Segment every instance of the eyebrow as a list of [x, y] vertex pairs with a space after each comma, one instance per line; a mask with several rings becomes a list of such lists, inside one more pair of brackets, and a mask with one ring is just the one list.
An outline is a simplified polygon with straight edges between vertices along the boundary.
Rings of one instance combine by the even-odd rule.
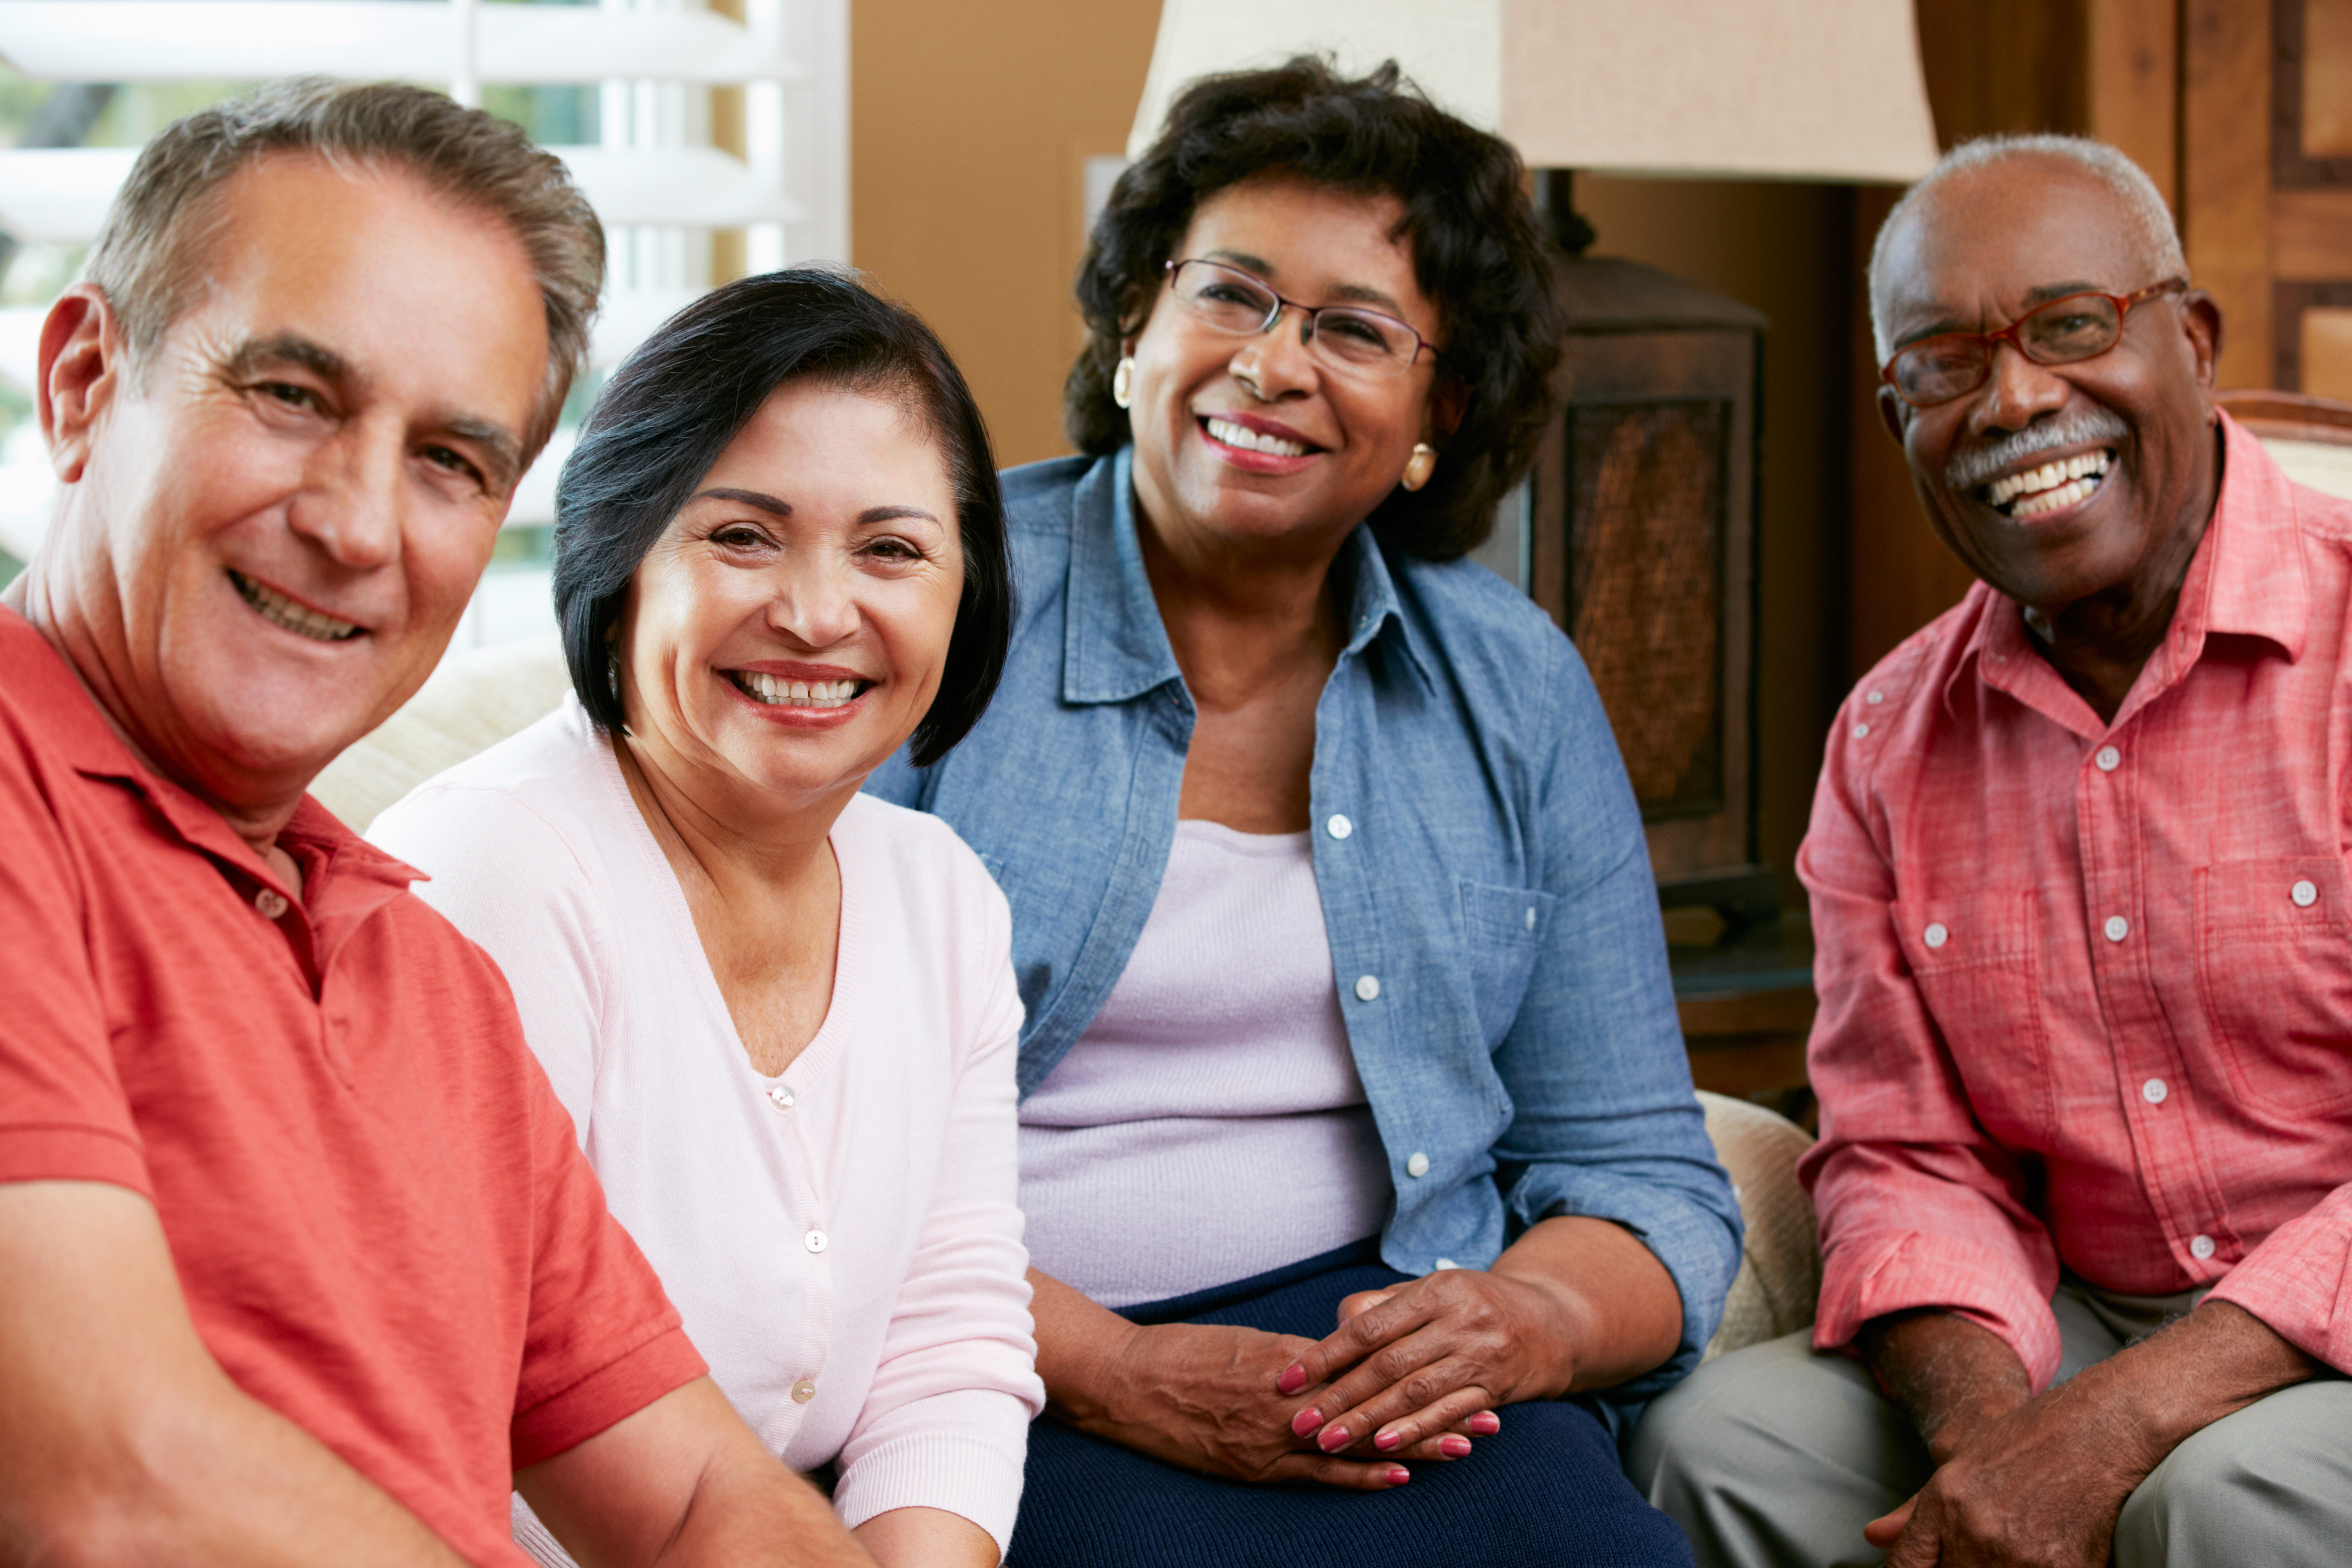
[[[694, 500], [712, 499], [735, 501], [751, 506], [780, 518], [793, 516], [793, 509], [789, 503], [762, 492], [726, 487], [715, 487], [698, 493]], [[882, 505], [865, 510], [858, 514], [857, 522], [864, 524], [903, 519], [916, 519], [940, 524], [939, 517], [923, 509], [907, 505]]]
[[[347, 387], [362, 379], [347, 359], [329, 347], [296, 333], [280, 333], [243, 341], [223, 363], [224, 372], [232, 376], [250, 375], [272, 364], [296, 365], [330, 383]], [[486, 477], [492, 489], [503, 493], [517, 480], [520, 465], [520, 444], [516, 436], [493, 421], [472, 416], [457, 415], [437, 421], [435, 427], [449, 437], [482, 447], [489, 472]]]
[[[1379, 289], [1360, 284], [1338, 284], [1329, 289], [1330, 302], [1345, 302], [1374, 305], [1402, 321], [1402, 305], [1392, 297]], [[1217, 248], [1206, 253], [1208, 258], [1220, 260], [1262, 276], [1269, 281], [1276, 280], [1276, 269], [1265, 259], [1249, 254], [1223, 248]]]

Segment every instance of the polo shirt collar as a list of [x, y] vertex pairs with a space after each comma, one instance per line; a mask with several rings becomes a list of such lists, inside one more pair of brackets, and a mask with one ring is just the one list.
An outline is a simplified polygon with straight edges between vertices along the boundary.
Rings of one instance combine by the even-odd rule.
[[[1066, 574], [1063, 699], [1073, 703], [1123, 702], [1181, 677], [1145, 570], [1137, 532], [1132, 485], [1133, 447], [1129, 446], [1089, 467], [1073, 491], [1070, 553]], [[1359, 525], [1343, 545], [1334, 569], [1345, 573], [1349, 593], [1345, 658], [1360, 655], [1373, 640], [1391, 631], [1424, 684], [1431, 683], [1428, 661], [1402, 610], [1392, 576], [1369, 525]]]
[[[2223, 439], [2223, 477], [2212, 517], [2188, 571], [2165, 643], [2148, 661], [2157, 673], [2151, 683], [2146, 670], [2117, 715], [2118, 723], [2152, 694], [2172, 684], [2193, 665], [2211, 633], [2250, 636], [2273, 643], [2292, 663], [2302, 657], [2307, 634], [2308, 588], [2302, 556], [2298, 507], [2293, 486], [2257, 439], [2223, 412], [2218, 415]], [[2042, 709], [2043, 677], [2063, 689], [2063, 684], [2026, 632], [2017, 604], [1979, 581], [1969, 592], [1976, 621], [1941, 694], [1948, 715], [1955, 712], [1961, 682], [1970, 679]]]

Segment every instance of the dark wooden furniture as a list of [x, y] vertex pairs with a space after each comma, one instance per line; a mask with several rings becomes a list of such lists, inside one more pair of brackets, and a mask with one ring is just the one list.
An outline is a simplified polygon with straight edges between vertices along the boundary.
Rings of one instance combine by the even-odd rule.
[[1557, 383], [1561, 401], [1532, 475], [1530, 592], [1573, 638], [1592, 673], [1642, 805], [1654, 871], [1667, 903], [1709, 902], [1738, 924], [1769, 917], [1777, 901], [1771, 879], [1757, 866], [1755, 696], [1757, 457], [1763, 315], [1661, 270], [1623, 258], [1558, 255], [1557, 289], [1570, 324]]

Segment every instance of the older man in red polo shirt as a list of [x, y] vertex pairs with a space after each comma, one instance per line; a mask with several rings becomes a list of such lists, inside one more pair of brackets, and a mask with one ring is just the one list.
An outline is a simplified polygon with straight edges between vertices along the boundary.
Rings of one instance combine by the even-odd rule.
[[1931, 525], [1982, 581], [1867, 676], [1838, 716], [1799, 868], [1812, 896], [1822, 1006], [1810, 1049], [1824, 1136], [1802, 1164], [1821, 1213], [1826, 1278], [1812, 1334], [1723, 1357], [1653, 1408], [1633, 1457], [1652, 1497], [1690, 1531], [1700, 1563], [2055, 1563], [2094, 1565], [2342, 1563], [2352, 1547], [2352, 506], [2295, 485], [2212, 402], [2220, 311], [2189, 283], [2168, 212], [2144, 174], [2098, 143], [2042, 136], [1958, 148], [1889, 216], [1872, 264], [1886, 425], [1904, 447]]
[[0, 1560], [69, 1563], [520, 1563], [507, 1529], [516, 1485], [583, 1563], [865, 1563], [816, 1492], [775, 1464], [716, 1391], [641, 1256], [610, 1216], [489, 961], [406, 891], [416, 873], [363, 844], [303, 795], [319, 769], [404, 700], [436, 663], [486, 561], [520, 472], [546, 439], [582, 353], [602, 271], [602, 235], [559, 164], [511, 128], [415, 89], [292, 83], [180, 122], [143, 153], [77, 286], [52, 310], [42, 334], [39, 415], [62, 488], [49, 534], [0, 614]]

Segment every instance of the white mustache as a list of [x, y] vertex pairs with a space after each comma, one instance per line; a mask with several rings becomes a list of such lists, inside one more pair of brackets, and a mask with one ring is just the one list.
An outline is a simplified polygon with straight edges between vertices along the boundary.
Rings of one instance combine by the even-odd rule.
[[2037, 423], [1987, 445], [1962, 451], [1947, 467], [1944, 482], [1954, 491], [1969, 491], [2014, 464], [2049, 450], [2080, 444], [2121, 442], [2130, 434], [2119, 416], [2103, 408], [2088, 408], [2072, 416]]

